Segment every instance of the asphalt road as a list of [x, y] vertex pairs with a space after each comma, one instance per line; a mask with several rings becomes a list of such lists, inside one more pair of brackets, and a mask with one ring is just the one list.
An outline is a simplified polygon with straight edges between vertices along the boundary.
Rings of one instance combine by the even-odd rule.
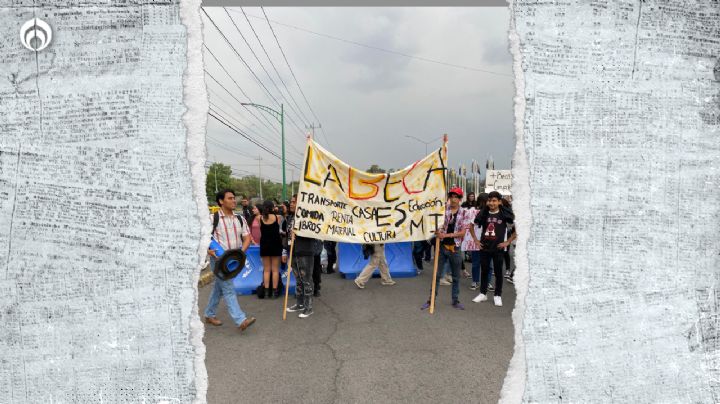
[[[337, 274], [323, 275], [322, 296], [315, 299], [315, 314], [307, 319], [298, 319], [297, 314], [289, 313], [286, 321], [282, 321], [282, 299], [260, 300], [255, 296], [239, 296], [240, 305], [246, 313], [257, 318], [257, 322], [242, 334], [234, 327], [223, 302], [218, 309], [218, 318], [225, 323], [221, 327], [206, 326], [204, 341], [206, 345], [206, 363], [209, 380], [207, 398], [209, 403], [295, 402], [300, 403], [496, 403], [513, 350], [513, 327], [511, 317], [515, 296], [514, 287], [505, 281], [503, 295], [504, 307], [495, 307], [491, 300], [478, 304], [471, 301], [477, 292], [469, 290], [470, 280], [461, 279], [460, 300], [466, 305], [466, 311], [451, 308], [450, 286], [441, 286], [434, 315], [419, 309], [429, 295], [431, 269], [416, 277], [397, 279], [396, 286], [381, 286], [379, 278], [372, 278], [362, 291], [352, 281], [343, 279]], [[200, 288], [200, 306], [204, 309], [211, 286]]]

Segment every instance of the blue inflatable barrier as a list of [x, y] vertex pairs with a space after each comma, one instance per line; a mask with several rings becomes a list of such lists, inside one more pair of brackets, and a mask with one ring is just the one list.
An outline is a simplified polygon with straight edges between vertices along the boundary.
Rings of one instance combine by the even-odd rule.
[[[404, 278], [417, 276], [417, 271], [412, 258], [412, 242], [401, 242], [385, 244], [385, 253], [389, 268], [391, 277]], [[337, 263], [339, 272], [347, 279], [355, 279], [367, 264], [369, 260], [364, 259], [362, 252], [362, 244], [338, 243], [338, 259]], [[372, 276], [379, 276], [379, 270], [376, 269]]]
[[[249, 247], [246, 253], [246, 257], [245, 269], [237, 276], [233, 279], [233, 283], [236, 293], [240, 295], [250, 295], [254, 293], [258, 286], [262, 285], [263, 279], [263, 268], [262, 261], [259, 254], [259, 246], [254, 245]], [[290, 295], [294, 297], [295, 289], [295, 277], [291, 273], [290, 280]], [[283, 284], [287, 283], [287, 271], [283, 269], [286, 265], [281, 265], [280, 273]], [[280, 292], [284, 295], [284, 289]]]

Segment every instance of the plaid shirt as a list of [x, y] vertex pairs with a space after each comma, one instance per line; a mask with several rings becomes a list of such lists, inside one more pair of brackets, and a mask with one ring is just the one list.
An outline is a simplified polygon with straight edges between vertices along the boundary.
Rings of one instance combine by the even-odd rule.
[[[243, 237], [248, 237], [249, 233], [247, 224], [243, 217], [242, 221], [235, 215], [226, 216], [222, 210], [218, 210], [219, 216], [219, 221], [216, 229], [212, 236], [225, 250], [242, 248], [243, 242]], [[213, 215], [210, 215], [211, 224], [213, 221]]]
[[[459, 232], [466, 228], [473, 223], [475, 216], [471, 210], [460, 207], [456, 213], [457, 214], [456, 218], [454, 234], [455, 233]], [[447, 228], [452, 218], [451, 208], [447, 207], [444, 219], [444, 224], [442, 228], [442, 232], [447, 232]], [[460, 247], [463, 241], [463, 237], [455, 237], [454, 239], [456, 247]]]

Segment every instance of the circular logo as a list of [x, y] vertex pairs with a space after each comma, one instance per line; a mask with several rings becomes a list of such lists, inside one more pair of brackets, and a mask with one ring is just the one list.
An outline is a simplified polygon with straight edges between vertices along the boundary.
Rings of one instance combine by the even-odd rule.
[[34, 18], [24, 23], [20, 30], [20, 37], [22, 45], [26, 47], [27, 49], [38, 52], [46, 48], [50, 43], [52, 39], [52, 30], [46, 22], [38, 18]]

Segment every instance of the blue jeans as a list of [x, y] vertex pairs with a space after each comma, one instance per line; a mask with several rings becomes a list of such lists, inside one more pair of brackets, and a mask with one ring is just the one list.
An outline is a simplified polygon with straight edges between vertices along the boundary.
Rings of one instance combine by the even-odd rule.
[[478, 251], [471, 251], [472, 267], [472, 279], [473, 283], [479, 283], [480, 281], [480, 271], [481, 267], [480, 262], [480, 252]]
[[[228, 280], [222, 280], [216, 276], [214, 284], [209, 299], [209, 301], [204, 313], [205, 317], [213, 318], [216, 317], [216, 311], [221, 295], [224, 299], [228, 308], [229, 313], [236, 325], [240, 325], [246, 318], [246, 314], [242, 310], [238, 302], [232, 279]], [[214, 269], [215, 261], [211, 256], [210, 261], [211, 269]]]
[[439, 259], [439, 266], [442, 265], [439, 276], [440, 278], [444, 278], [447, 274], [450, 270], [451, 272], [449, 261], [445, 261], [445, 263], [441, 265], [442, 261], [442, 254]]
[[[450, 252], [441, 245], [439, 251], [435, 252], [439, 254], [439, 267], [444, 267], [448, 262], [453, 281], [452, 284], [452, 301], [457, 302], [459, 298], [459, 284], [460, 270], [462, 263], [462, 254], [458, 247], [455, 252]], [[440, 276], [439, 275], [436, 279], [435, 291], [436, 297], [438, 292]]]

